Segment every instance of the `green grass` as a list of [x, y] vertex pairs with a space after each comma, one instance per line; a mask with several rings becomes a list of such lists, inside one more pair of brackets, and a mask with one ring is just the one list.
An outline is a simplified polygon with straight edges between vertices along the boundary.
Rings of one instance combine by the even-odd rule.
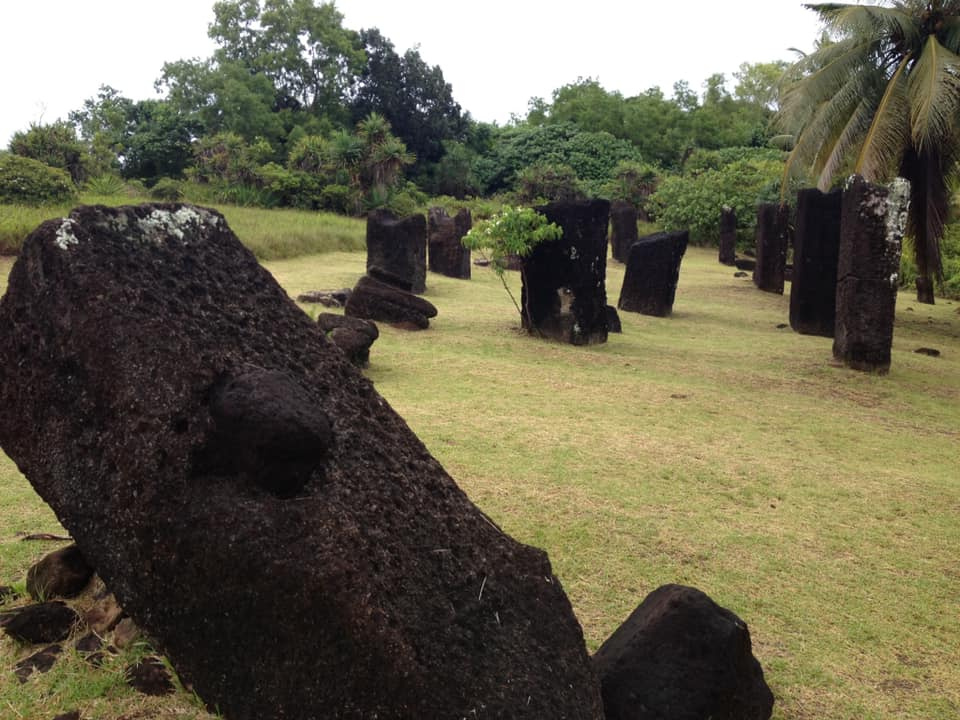
[[[365, 220], [332, 214], [288, 209], [268, 210], [221, 204], [198, 203], [218, 210], [223, 213], [233, 230], [260, 260], [265, 261], [340, 250], [362, 250], [365, 246]], [[102, 204], [111, 206], [152, 202], [149, 198], [128, 194], [121, 194], [106, 196], [82, 193], [75, 202], [55, 205], [35, 206], [0, 204], [0, 255], [16, 253], [25, 237], [44, 220], [66, 216], [73, 207], [82, 204]]]
[[[684, 261], [674, 316], [665, 320], [621, 312], [624, 332], [603, 345], [573, 348], [519, 333], [516, 313], [494, 274], [476, 267], [471, 282], [429, 275], [426, 297], [440, 309], [429, 330], [413, 334], [382, 325], [367, 375], [472, 499], [517, 539], [545, 548], [572, 602], [593, 651], [653, 588], [670, 581], [694, 585], [742, 617], [750, 626], [755, 650], [777, 699], [774, 717], [782, 720], [853, 719], [952, 720], [960, 714], [957, 598], [960, 594], [960, 304], [917, 305], [909, 293], [900, 294], [891, 370], [886, 377], [853, 372], [832, 362], [831, 341], [776, 327], [787, 321], [788, 297], [766, 295], [716, 262], [715, 251], [690, 248]], [[15, 539], [17, 529], [55, 529], [56, 523], [11, 464], [0, 464], [0, 504], [18, 509], [0, 521], [0, 583], [22, 576], [31, 557], [43, 551]], [[291, 296], [307, 290], [351, 286], [364, 270], [364, 254], [340, 252], [267, 264]], [[610, 262], [607, 299], [614, 305], [622, 280], [622, 265]], [[17, 654], [8, 641], [0, 642], [0, 666], [10, 667]], [[920, 346], [938, 348], [939, 359], [913, 353]], [[158, 717], [206, 718], [164, 709]], [[13, 698], [0, 680], [0, 708]], [[114, 720], [123, 712], [106, 710], [93, 715]], [[519, 278], [508, 275], [519, 295]]]

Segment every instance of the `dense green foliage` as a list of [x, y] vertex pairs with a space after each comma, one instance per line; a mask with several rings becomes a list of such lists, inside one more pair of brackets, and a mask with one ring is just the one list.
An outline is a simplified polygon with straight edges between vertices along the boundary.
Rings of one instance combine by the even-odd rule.
[[51, 167], [40, 161], [10, 153], [2, 152], [0, 156], [0, 203], [40, 204], [60, 202], [69, 199], [75, 195], [76, 189], [68, 173], [64, 170]]
[[665, 230], [689, 229], [691, 243], [702, 245], [718, 245], [721, 211], [725, 206], [734, 209], [737, 218], [738, 240], [744, 247], [752, 243], [757, 203], [778, 201], [779, 185], [783, 164], [780, 151], [748, 150], [729, 153], [739, 158], [727, 161], [720, 152], [702, 152], [691, 157], [691, 170], [685, 175], [673, 175], [664, 178], [650, 199], [651, 210]]
[[59, 121], [49, 125], [33, 124], [27, 131], [15, 133], [8, 146], [11, 153], [38, 161], [48, 166], [65, 170], [76, 184], [82, 183], [89, 175], [91, 160], [84, 145], [78, 140], [75, 128], [70, 123]]

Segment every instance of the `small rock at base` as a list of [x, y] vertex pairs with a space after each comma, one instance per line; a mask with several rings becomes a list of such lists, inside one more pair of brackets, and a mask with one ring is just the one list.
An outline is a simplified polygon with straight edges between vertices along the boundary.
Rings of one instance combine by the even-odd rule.
[[51, 669], [62, 650], [62, 646], [58, 644], [53, 644], [22, 660], [15, 665], [14, 672], [19, 681], [22, 683], [26, 682], [30, 675], [35, 671], [39, 673], [45, 673]]
[[149, 656], [144, 658], [140, 662], [126, 668], [125, 677], [127, 684], [143, 694], [155, 696], [170, 694], [174, 691], [170, 673], [159, 658]]
[[915, 349], [914, 353], [926, 355], [932, 357], [939, 357], [942, 353], [938, 350], [933, 348], [923, 347]]

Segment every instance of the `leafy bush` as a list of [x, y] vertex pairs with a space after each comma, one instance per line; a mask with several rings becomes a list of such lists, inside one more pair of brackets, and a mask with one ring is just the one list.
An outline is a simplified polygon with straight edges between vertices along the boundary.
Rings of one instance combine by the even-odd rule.
[[623, 201], [628, 202], [639, 208], [645, 209], [648, 197], [655, 191], [657, 185], [659, 172], [655, 167], [648, 164], [632, 161], [623, 161], [614, 168], [611, 179], [602, 187], [601, 195], [613, 201]]
[[666, 230], [689, 230], [691, 243], [702, 245], [718, 245], [719, 231], [721, 212], [724, 206], [730, 206], [736, 214], [738, 241], [741, 245], [752, 246], [758, 203], [778, 201], [780, 180], [784, 164], [779, 160], [738, 160], [719, 169], [709, 169], [694, 175], [664, 177], [648, 205], [655, 219]]
[[584, 198], [577, 175], [571, 166], [561, 164], [536, 163], [518, 173], [516, 185], [517, 198], [522, 203], [529, 203], [579, 200]]
[[348, 215], [356, 214], [358, 205], [360, 201], [360, 192], [346, 185], [338, 184], [331, 184], [323, 187], [320, 193], [320, 208], [341, 214]]
[[267, 163], [256, 170], [257, 183], [270, 194], [279, 205], [304, 209], [315, 209], [321, 206], [320, 192], [323, 186], [323, 181], [322, 177], [309, 171], [285, 168], [275, 163]]
[[0, 202], [9, 203], [43, 204], [67, 201], [75, 196], [76, 190], [68, 173], [64, 170], [51, 167], [39, 161], [9, 153], [0, 153]]
[[154, 199], [173, 202], [181, 200], [184, 196], [182, 185], [180, 182], [171, 178], [160, 178], [150, 190], [150, 196]]
[[67, 171], [74, 183], [80, 184], [88, 177], [91, 161], [86, 148], [78, 139], [73, 125], [64, 121], [59, 121], [49, 125], [32, 124], [28, 130], [15, 133], [9, 144], [10, 151], [17, 155], [36, 160], [44, 164]]

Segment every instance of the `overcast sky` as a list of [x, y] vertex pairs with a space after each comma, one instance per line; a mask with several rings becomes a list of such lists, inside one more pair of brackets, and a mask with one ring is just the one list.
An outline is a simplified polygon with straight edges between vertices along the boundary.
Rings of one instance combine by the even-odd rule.
[[[696, 90], [711, 73], [723, 72], [730, 78], [741, 63], [796, 58], [790, 47], [810, 51], [819, 31], [815, 15], [796, 0], [732, 0], [640, 1], [604, 0], [570, 3], [560, 0], [480, 0], [474, 3], [431, 0], [336, 0], [347, 28], [378, 27], [400, 52], [417, 45], [425, 62], [441, 67], [458, 103], [477, 120], [506, 124], [512, 114], [524, 115], [531, 96], [550, 98], [552, 91], [581, 77], [597, 79], [606, 88], [630, 96], [659, 85], [669, 97], [674, 81], [685, 80]], [[164, 62], [193, 57], [208, 57], [214, 49], [205, 32], [213, 17], [211, 0], [2, 0], [0, 51], [0, 147], [5, 148], [12, 134], [36, 122], [51, 122], [78, 108], [105, 83], [134, 99], [157, 97], [153, 85]]]

